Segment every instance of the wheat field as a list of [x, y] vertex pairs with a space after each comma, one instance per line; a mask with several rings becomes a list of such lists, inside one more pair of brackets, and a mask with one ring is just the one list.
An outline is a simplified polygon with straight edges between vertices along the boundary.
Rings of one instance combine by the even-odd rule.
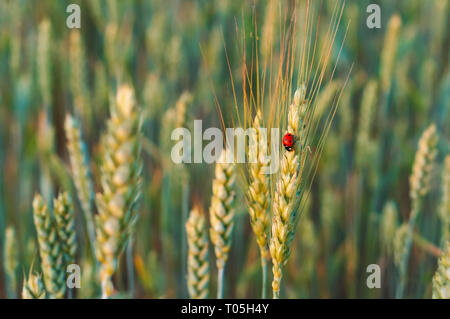
[[[380, 28], [369, 28], [370, 1], [252, 0], [237, 1], [175, 0], [0, 0], [0, 298], [114, 298], [450, 298], [450, 2], [446, 0], [379, 0]], [[176, 134], [182, 129], [190, 134], [188, 161], [174, 161]], [[227, 128], [250, 130], [241, 154], [232, 154], [239, 144], [225, 133]], [[213, 135], [211, 127], [222, 133], [215, 161], [207, 161], [205, 154]], [[71, 3], [80, 8], [80, 28], [71, 28], [67, 22]]]

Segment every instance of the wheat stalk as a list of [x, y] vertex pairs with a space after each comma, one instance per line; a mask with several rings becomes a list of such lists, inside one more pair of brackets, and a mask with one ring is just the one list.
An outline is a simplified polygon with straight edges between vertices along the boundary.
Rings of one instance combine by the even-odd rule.
[[140, 152], [141, 147], [140, 132], [139, 111], [135, 102], [133, 89], [127, 85], [122, 85], [118, 90], [115, 103], [111, 111], [111, 117], [107, 124], [107, 131], [103, 139], [104, 154], [101, 167], [101, 181], [103, 192], [96, 195], [96, 200], [99, 212], [96, 217], [97, 233], [96, 252], [97, 258], [100, 263], [100, 275], [103, 299], [111, 296], [113, 291], [112, 276], [117, 267], [118, 258], [131, 234], [136, 220], [136, 206], [140, 192], [141, 180], [140, 175], [141, 171]]
[[[290, 245], [292, 241], [296, 225], [297, 215], [297, 208], [295, 204], [298, 187], [300, 180], [299, 175], [301, 156], [299, 148], [301, 142], [297, 141], [295, 149], [291, 151], [284, 150], [280, 168], [280, 172], [277, 181], [273, 201], [273, 210], [272, 233], [270, 244], [270, 253], [272, 258], [273, 268], [272, 266], [273, 276], [272, 286], [274, 298], [279, 298], [280, 283], [282, 278], [282, 267], [288, 260], [290, 253]], [[306, 110], [305, 92], [305, 88], [303, 87], [295, 92], [293, 103], [290, 105], [288, 113], [288, 124], [287, 131], [297, 137], [297, 139], [301, 139], [301, 127]]]
[[433, 288], [432, 299], [450, 299], [450, 242], [447, 242], [446, 248], [438, 263], [438, 268], [433, 278]]
[[72, 171], [73, 178], [77, 191], [77, 195], [81, 205], [87, 226], [87, 230], [92, 250], [94, 250], [95, 244], [95, 229], [93, 217], [94, 195], [93, 185], [86, 146], [83, 140], [80, 126], [77, 120], [70, 115], [67, 115], [65, 121], [65, 131], [67, 139], [67, 143]]
[[30, 274], [28, 278], [24, 280], [24, 282], [22, 292], [22, 298], [25, 299], [45, 299], [47, 294], [42, 281], [41, 276], [40, 274]]
[[204, 214], [199, 207], [195, 206], [191, 211], [188, 219], [186, 223], [186, 231], [188, 243], [188, 276], [187, 280], [190, 297], [194, 299], [204, 299], [208, 297], [209, 281], [209, 267], [208, 244], [207, 228]]
[[270, 221], [268, 209], [270, 199], [269, 178], [265, 171], [265, 161], [263, 157], [267, 155], [267, 139], [262, 137], [262, 117], [259, 109], [253, 123], [253, 127], [256, 131], [255, 141], [253, 141], [249, 144], [248, 153], [250, 159], [256, 159], [256, 163], [249, 163], [249, 183], [247, 197], [251, 225], [256, 238], [260, 253], [263, 276], [262, 293], [262, 297], [266, 298], [267, 264], [267, 260], [270, 256], [268, 249], [269, 227]]
[[218, 270], [218, 291], [217, 295], [219, 299], [223, 297], [223, 290], [224, 270], [231, 244], [231, 239], [234, 223], [234, 210], [233, 206], [235, 197], [235, 193], [233, 189], [235, 181], [235, 164], [226, 162], [227, 155], [228, 151], [224, 150], [216, 164], [215, 171], [215, 177], [212, 188], [213, 192], [211, 200], [210, 212], [210, 236], [213, 244], [216, 257], [216, 263]]
[[43, 273], [45, 286], [50, 298], [63, 298], [66, 286], [65, 283], [65, 276], [64, 257], [62, 248], [59, 242], [53, 219], [45, 203], [40, 195], [36, 195], [33, 201], [33, 211], [34, 221], [37, 233], [39, 246], [39, 251], [41, 259], [41, 266]]

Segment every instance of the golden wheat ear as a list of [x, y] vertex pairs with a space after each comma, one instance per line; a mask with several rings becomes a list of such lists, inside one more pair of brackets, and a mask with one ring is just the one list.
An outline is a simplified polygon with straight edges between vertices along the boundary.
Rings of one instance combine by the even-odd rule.
[[204, 299], [208, 297], [209, 291], [209, 256], [208, 251], [209, 247], [208, 242], [207, 227], [204, 213], [199, 206], [194, 206], [186, 223], [186, 231], [188, 242], [188, 270], [187, 281], [190, 298], [195, 299]]
[[450, 242], [447, 242], [447, 246], [445, 250], [438, 263], [438, 268], [433, 278], [433, 288], [432, 299], [450, 299]]
[[[274, 298], [279, 298], [280, 284], [282, 277], [282, 267], [287, 261], [290, 254], [291, 244], [295, 229], [297, 220], [297, 212], [296, 201], [297, 191], [300, 181], [299, 175], [300, 165], [301, 151], [297, 149], [292, 151], [284, 150], [281, 162], [279, 175], [276, 184], [276, 190], [274, 194], [272, 209], [273, 207], [272, 234], [270, 244], [270, 252], [272, 259], [272, 264], [273, 278], [272, 285]], [[302, 134], [302, 124], [306, 109], [305, 93], [305, 89], [301, 88], [295, 92], [293, 102], [289, 107], [287, 132], [301, 138]], [[302, 140], [298, 144], [303, 145]]]
[[215, 178], [213, 181], [213, 192], [211, 200], [210, 213], [210, 236], [213, 244], [216, 257], [216, 263], [218, 270], [218, 298], [223, 298], [223, 290], [224, 270], [230, 249], [231, 245], [232, 233], [234, 225], [234, 201], [235, 197], [234, 186], [236, 177], [235, 172], [235, 164], [226, 162], [227, 155], [228, 151], [224, 149], [219, 160], [216, 164], [215, 171]]
[[96, 200], [99, 213], [96, 217], [97, 234], [96, 241], [96, 253], [100, 266], [100, 276], [103, 298], [109, 298], [113, 292], [112, 276], [117, 268], [118, 259], [125, 246], [134, 227], [136, 219], [136, 205], [140, 196], [141, 178], [141, 163], [140, 159], [141, 139], [139, 109], [135, 102], [133, 89], [127, 85], [119, 86], [116, 98], [116, 103], [112, 106], [111, 117], [107, 124], [107, 131], [103, 138], [104, 152], [101, 167], [101, 181], [103, 192], [96, 195]]
[[249, 160], [255, 159], [257, 162], [248, 164], [249, 176], [249, 181], [247, 195], [247, 202], [251, 226], [256, 238], [260, 253], [263, 279], [262, 288], [262, 298], [266, 298], [267, 265], [267, 261], [270, 257], [268, 247], [270, 219], [268, 209], [270, 199], [269, 176], [265, 172], [265, 165], [263, 157], [267, 155], [268, 144], [266, 139], [262, 137], [262, 115], [259, 109], [253, 121], [253, 128], [256, 133], [255, 140], [249, 144], [248, 151], [248, 156]]

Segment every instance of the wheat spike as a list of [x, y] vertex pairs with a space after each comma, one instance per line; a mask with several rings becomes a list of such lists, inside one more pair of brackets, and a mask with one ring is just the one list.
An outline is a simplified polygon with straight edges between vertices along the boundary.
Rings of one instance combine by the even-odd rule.
[[28, 278], [24, 280], [24, 282], [22, 292], [22, 298], [25, 299], [45, 299], [46, 297], [46, 291], [43, 283], [40, 274], [30, 274]]
[[16, 233], [13, 227], [8, 227], [5, 232], [4, 255], [4, 267], [8, 285], [7, 286], [8, 296], [14, 298], [15, 296], [17, 281], [16, 271], [18, 266], [18, 251], [16, 247]]
[[402, 261], [407, 253], [407, 247], [406, 243], [408, 234], [408, 225], [409, 224], [405, 223], [398, 227], [394, 235], [393, 246], [394, 261], [397, 267], [399, 268], [403, 267], [402, 265]]
[[102, 294], [104, 298], [110, 297], [113, 291], [111, 278], [117, 266], [117, 260], [125, 245], [133, 228], [136, 218], [136, 206], [140, 192], [141, 179], [140, 175], [141, 171], [140, 152], [141, 147], [140, 134], [139, 111], [135, 102], [133, 89], [127, 85], [122, 85], [118, 90], [115, 103], [111, 111], [111, 117], [107, 124], [107, 132], [103, 139], [104, 156], [101, 167], [101, 181], [103, 192], [96, 197], [99, 213], [96, 217], [97, 233], [96, 252], [97, 258], [100, 263], [100, 276], [102, 287]]
[[264, 171], [265, 165], [263, 156], [267, 154], [267, 140], [261, 138], [262, 119], [260, 110], [255, 117], [253, 125], [256, 131], [256, 143], [250, 143], [249, 148], [249, 158], [255, 158], [258, 162], [250, 164], [250, 181], [248, 191], [248, 202], [251, 225], [259, 247], [262, 258], [268, 258], [269, 256], [268, 248], [269, 216], [267, 211], [270, 199], [269, 186], [269, 176]]
[[93, 185], [86, 146], [83, 140], [80, 126], [78, 122], [75, 118], [68, 114], [65, 120], [65, 131], [67, 139], [67, 145], [69, 153], [73, 179], [77, 190], [77, 195], [81, 205], [86, 222], [88, 234], [92, 248], [93, 250], [95, 246], [95, 229], [93, 217], [94, 195]]
[[410, 197], [414, 206], [419, 199], [423, 197], [428, 193], [430, 184], [431, 174], [434, 165], [434, 161], [437, 155], [437, 147], [438, 137], [435, 126], [433, 123], [425, 130], [420, 139], [418, 145], [418, 149], [415, 156], [412, 172], [410, 179]]
[[376, 149], [376, 144], [370, 137], [370, 133], [376, 109], [375, 109], [377, 101], [378, 82], [374, 80], [370, 80], [364, 89], [361, 101], [361, 106], [358, 125], [358, 130], [356, 140], [356, 161], [360, 167], [365, 167], [372, 163]]
[[211, 223], [210, 234], [211, 240], [214, 246], [217, 267], [219, 271], [219, 277], [218, 298], [221, 298], [223, 294], [223, 274], [231, 244], [231, 239], [234, 223], [234, 205], [235, 193], [233, 189], [235, 181], [235, 163], [226, 163], [226, 155], [228, 152], [224, 149], [219, 160], [216, 164], [215, 171], [215, 178], [213, 181], [213, 192], [211, 200], [210, 212], [210, 225]]
[[447, 246], [438, 263], [438, 268], [433, 278], [433, 286], [432, 299], [450, 299], [450, 242], [447, 242]]
[[[397, 260], [397, 264], [399, 271], [399, 281], [396, 293], [397, 298], [402, 298], [405, 290], [408, 272], [408, 263], [413, 237], [416, 220], [420, 212], [423, 200], [429, 189], [432, 170], [434, 166], [434, 161], [437, 155], [437, 149], [438, 137], [435, 125], [431, 124], [424, 132], [419, 140], [418, 147], [415, 157], [411, 175], [409, 180], [410, 184], [410, 195], [412, 208], [410, 214], [404, 241], [404, 248], [402, 249], [398, 246], [395, 250], [402, 251], [401, 260]], [[397, 245], [401, 245], [398, 241]]]
[[[298, 148], [299, 142], [297, 141], [297, 147], [292, 151], [284, 150], [274, 196], [273, 203], [272, 237], [270, 243], [270, 253], [272, 258], [273, 268], [272, 266], [273, 276], [272, 286], [274, 298], [278, 298], [282, 273], [282, 267], [288, 260], [290, 253], [290, 245], [292, 241], [296, 225], [297, 209], [294, 204], [299, 183], [300, 155]], [[298, 138], [301, 137], [301, 123], [306, 112], [305, 89], [301, 88], [295, 92], [293, 103], [290, 105], [288, 113], [288, 126], [287, 131]]]
[[73, 208], [71, 200], [68, 194], [66, 192], [59, 194], [58, 198], [54, 200], [54, 212], [57, 228], [58, 236], [62, 249], [64, 256], [64, 261], [66, 266], [75, 262], [75, 256], [77, 249], [75, 226], [73, 212]]
[[256, 133], [255, 140], [249, 143], [248, 152], [248, 156], [250, 160], [254, 159], [257, 162], [249, 164], [249, 183], [247, 195], [247, 200], [250, 218], [250, 222], [260, 251], [263, 276], [262, 295], [264, 299], [266, 294], [267, 260], [270, 256], [268, 249], [269, 227], [270, 221], [268, 209], [270, 199], [269, 180], [269, 176], [265, 171], [266, 165], [264, 157], [268, 155], [267, 150], [268, 146], [267, 139], [262, 137], [262, 118], [261, 111], [258, 110], [253, 123], [253, 127]]
[[37, 51], [38, 82], [43, 102], [45, 107], [49, 109], [51, 102], [51, 92], [52, 88], [51, 81], [51, 26], [50, 20], [46, 19], [39, 24], [38, 30]]
[[444, 244], [448, 241], [450, 241], [450, 155], [447, 155], [444, 162], [444, 167], [442, 175], [442, 190], [441, 201], [439, 211], [439, 216], [442, 222], [442, 241]]
[[45, 286], [50, 298], [63, 298], [66, 286], [65, 283], [65, 271], [62, 248], [59, 242], [53, 219], [45, 203], [40, 195], [36, 195], [33, 201], [33, 211], [34, 221], [37, 233], [39, 246], [39, 251], [41, 259], [41, 266], [43, 273]]
[[397, 52], [398, 38], [402, 21], [399, 15], [395, 14], [390, 19], [388, 23], [383, 49], [381, 55], [381, 62], [380, 73], [381, 87], [383, 92], [387, 92], [391, 85], [392, 72], [394, 68], [394, 65]]
[[380, 226], [380, 236], [381, 242], [383, 246], [384, 251], [389, 255], [391, 255], [393, 248], [393, 244], [395, 236], [396, 231], [398, 226], [398, 213], [397, 208], [394, 202], [390, 201], [385, 204], [381, 217]]
[[70, 86], [76, 112], [82, 118], [85, 123], [89, 123], [91, 118], [92, 110], [91, 106], [89, 104], [89, 98], [87, 95], [88, 91], [86, 87], [85, 61], [86, 59], [80, 31], [76, 29], [73, 29], [70, 34], [69, 41], [70, 48], [69, 52], [70, 56], [70, 70], [71, 74], [70, 79]]
[[188, 242], [188, 276], [187, 280], [190, 297], [194, 299], [204, 299], [208, 297], [209, 279], [208, 239], [206, 222], [204, 214], [199, 207], [195, 206], [191, 211], [188, 219], [186, 223], [186, 231]]

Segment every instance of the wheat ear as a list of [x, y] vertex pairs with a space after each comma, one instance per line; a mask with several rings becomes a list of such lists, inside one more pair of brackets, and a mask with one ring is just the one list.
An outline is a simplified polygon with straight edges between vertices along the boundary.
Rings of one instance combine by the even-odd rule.
[[8, 298], [15, 298], [16, 293], [17, 281], [16, 271], [18, 266], [18, 251], [16, 245], [16, 233], [13, 227], [8, 227], [5, 232], [4, 255], [4, 266], [7, 283], [7, 292]]
[[50, 298], [63, 298], [66, 286], [65, 277], [64, 259], [62, 248], [58, 240], [58, 237], [52, 217], [45, 203], [40, 195], [36, 195], [33, 201], [33, 210], [34, 222], [37, 232], [39, 247], [39, 251], [41, 259], [41, 268], [42, 268], [45, 286]]
[[224, 150], [216, 164], [215, 171], [215, 178], [213, 181], [213, 192], [211, 200], [210, 213], [210, 222], [211, 226], [210, 231], [211, 240], [213, 244], [216, 257], [216, 262], [218, 270], [218, 289], [217, 298], [223, 298], [223, 290], [224, 270], [231, 244], [231, 239], [234, 223], [234, 210], [233, 206], [235, 197], [235, 193], [233, 189], [235, 181], [235, 164], [226, 162], [228, 152]]
[[93, 217], [94, 195], [93, 185], [86, 146], [83, 140], [80, 126], [77, 120], [70, 115], [67, 115], [65, 121], [65, 131], [67, 139], [67, 145], [69, 153], [73, 179], [77, 190], [77, 195], [81, 205], [87, 226], [87, 230], [92, 250], [94, 250], [95, 244], [95, 229]]
[[247, 194], [247, 199], [251, 225], [256, 238], [257, 243], [259, 247], [261, 260], [263, 281], [262, 286], [262, 298], [266, 298], [267, 264], [267, 260], [270, 256], [268, 249], [268, 245], [269, 227], [270, 221], [268, 212], [268, 208], [270, 199], [269, 178], [265, 171], [265, 162], [264, 158], [267, 154], [267, 139], [262, 137], [262, 119], [261, 112], [258, 110], [254, 120], [253, 127], [256, 131], [256, 141], [251, 142], [248, 149], [249, 159], [256, 159], [256, 163], [249, 163], [249, 186]]
[[[273, 276], [272, 286], [274, 298], [279, 298], [280, 284], [282, 277], [282, 267], [288, 260], [290, 253], [290, 245], [292, 241], [296, 224], [297, 210], [295, 203], [296, 195], [299, 183], [300, 157], [301, 157], [299, 147], [301, 144], [298, 140], [295, 149], [291, 151], [284, 150], [280, 168], [280, 172], [276, 183], [276, 187], [273, 200], [273, 210], [272, 233], [270, 244], [270, 253], [272, 258], [273, 268], [272, 266]], [[303, 88], [296, 91], [294, 95], [294, 102], [289, 106], [288, 115], [288, 125], [287, 132], [301, 139], [301, 124], [305, 115], [306, 110], [305, 89]]]
[[397, 208], [395, 202], [390, 201], [385, 204], [381, 217], [380, 226], [380, 232], [382, 248], [387, 255], [391, 256], [393, 251], [393, 246], [395, 235], [398, 225], [398, 213]]
[[40, 275], [30, 274], [28, 278], [24, 280], [24, 282], [22, 292], [22, 298], [25, 299], [45, 299], [46, 297], [46, 291]]
[[437, 155], [437, 149], [438, 137], [435, 125], [431, 124], [424, 132], [419, 140], [418, 147], [415, 157], [411, 175], [409, 180], [410, 184], [411, 211], [408, 223], [408, 231], [405, 240], [405, 253], [403, 254], [403, 258], [399, 264], [399, 282], [396, 294], [398, 298], [402, 298], [406, 284], [408, 269], [408, 263], [409, 255], [412, 244], [414, 228], [416, 220], [420, 212], [423, 199], [429, 191], [431, 175], [432, 170], [434, 166], [434, 161]]
[[442, 222], [442, 243], [444, 244], [448, 241], [450, 241], [450, 155], [447, 155], [444, 162], [444, 168], [442, 174], [442, 191], [440, 207], [439, 212], [439, 216]]
[[432, 299], [450, 299], [450, 242], [447, 242], [447, 246], [440, 259], [438, 263], [438, 268], [433, 278], [433, 286]]
[[188, 243], [188, 276], [187, 281], [189, 294], [192, 299], [204, 299], [208, 297], [209, 283], [209, 268], [208, 245], [207, 227], [204, 214], [199, 207], [194, 207], [191, 211], [188, 219], [186, 223], [186, 231]]
[[103, 139], [104, 156], [101, 167], [101, 181], [103, 193], [97, 194], [96, 199], [99, 213], [96, 217], [97, 232], [96, 251], [97, 258], [100, 264], [100, 276], [103, 298], [109, 298], [113, 291], [112, 276], [116, 269], [119, 256], [129, 238], [136, 220], [136, 206], [140, 193], [141, 180], [140, 176], [141, 172], [140, 151], [141, 147], [140, 134], [139, 111], [135, 102], [133, 89], [127, 85], [119, 87], [116, 98], [116, 103], [112, 106], [111, 117], [107, 124], [107, 131]]
[[[75, 263], [77, 247], [76, 238], [75, 224], [73, 212], [73, 207], [72, 202], [69, 195], [65, 192], [59, 195], [58, 198], [54, 200], [54, 213], [57, 227], [57, 231], [60, 244], [63, 252], [64, 261], [65, 269], [69, 265]], [[68, 290], [68, 295], [70, 299], [72, 296], [72, 291]]]

